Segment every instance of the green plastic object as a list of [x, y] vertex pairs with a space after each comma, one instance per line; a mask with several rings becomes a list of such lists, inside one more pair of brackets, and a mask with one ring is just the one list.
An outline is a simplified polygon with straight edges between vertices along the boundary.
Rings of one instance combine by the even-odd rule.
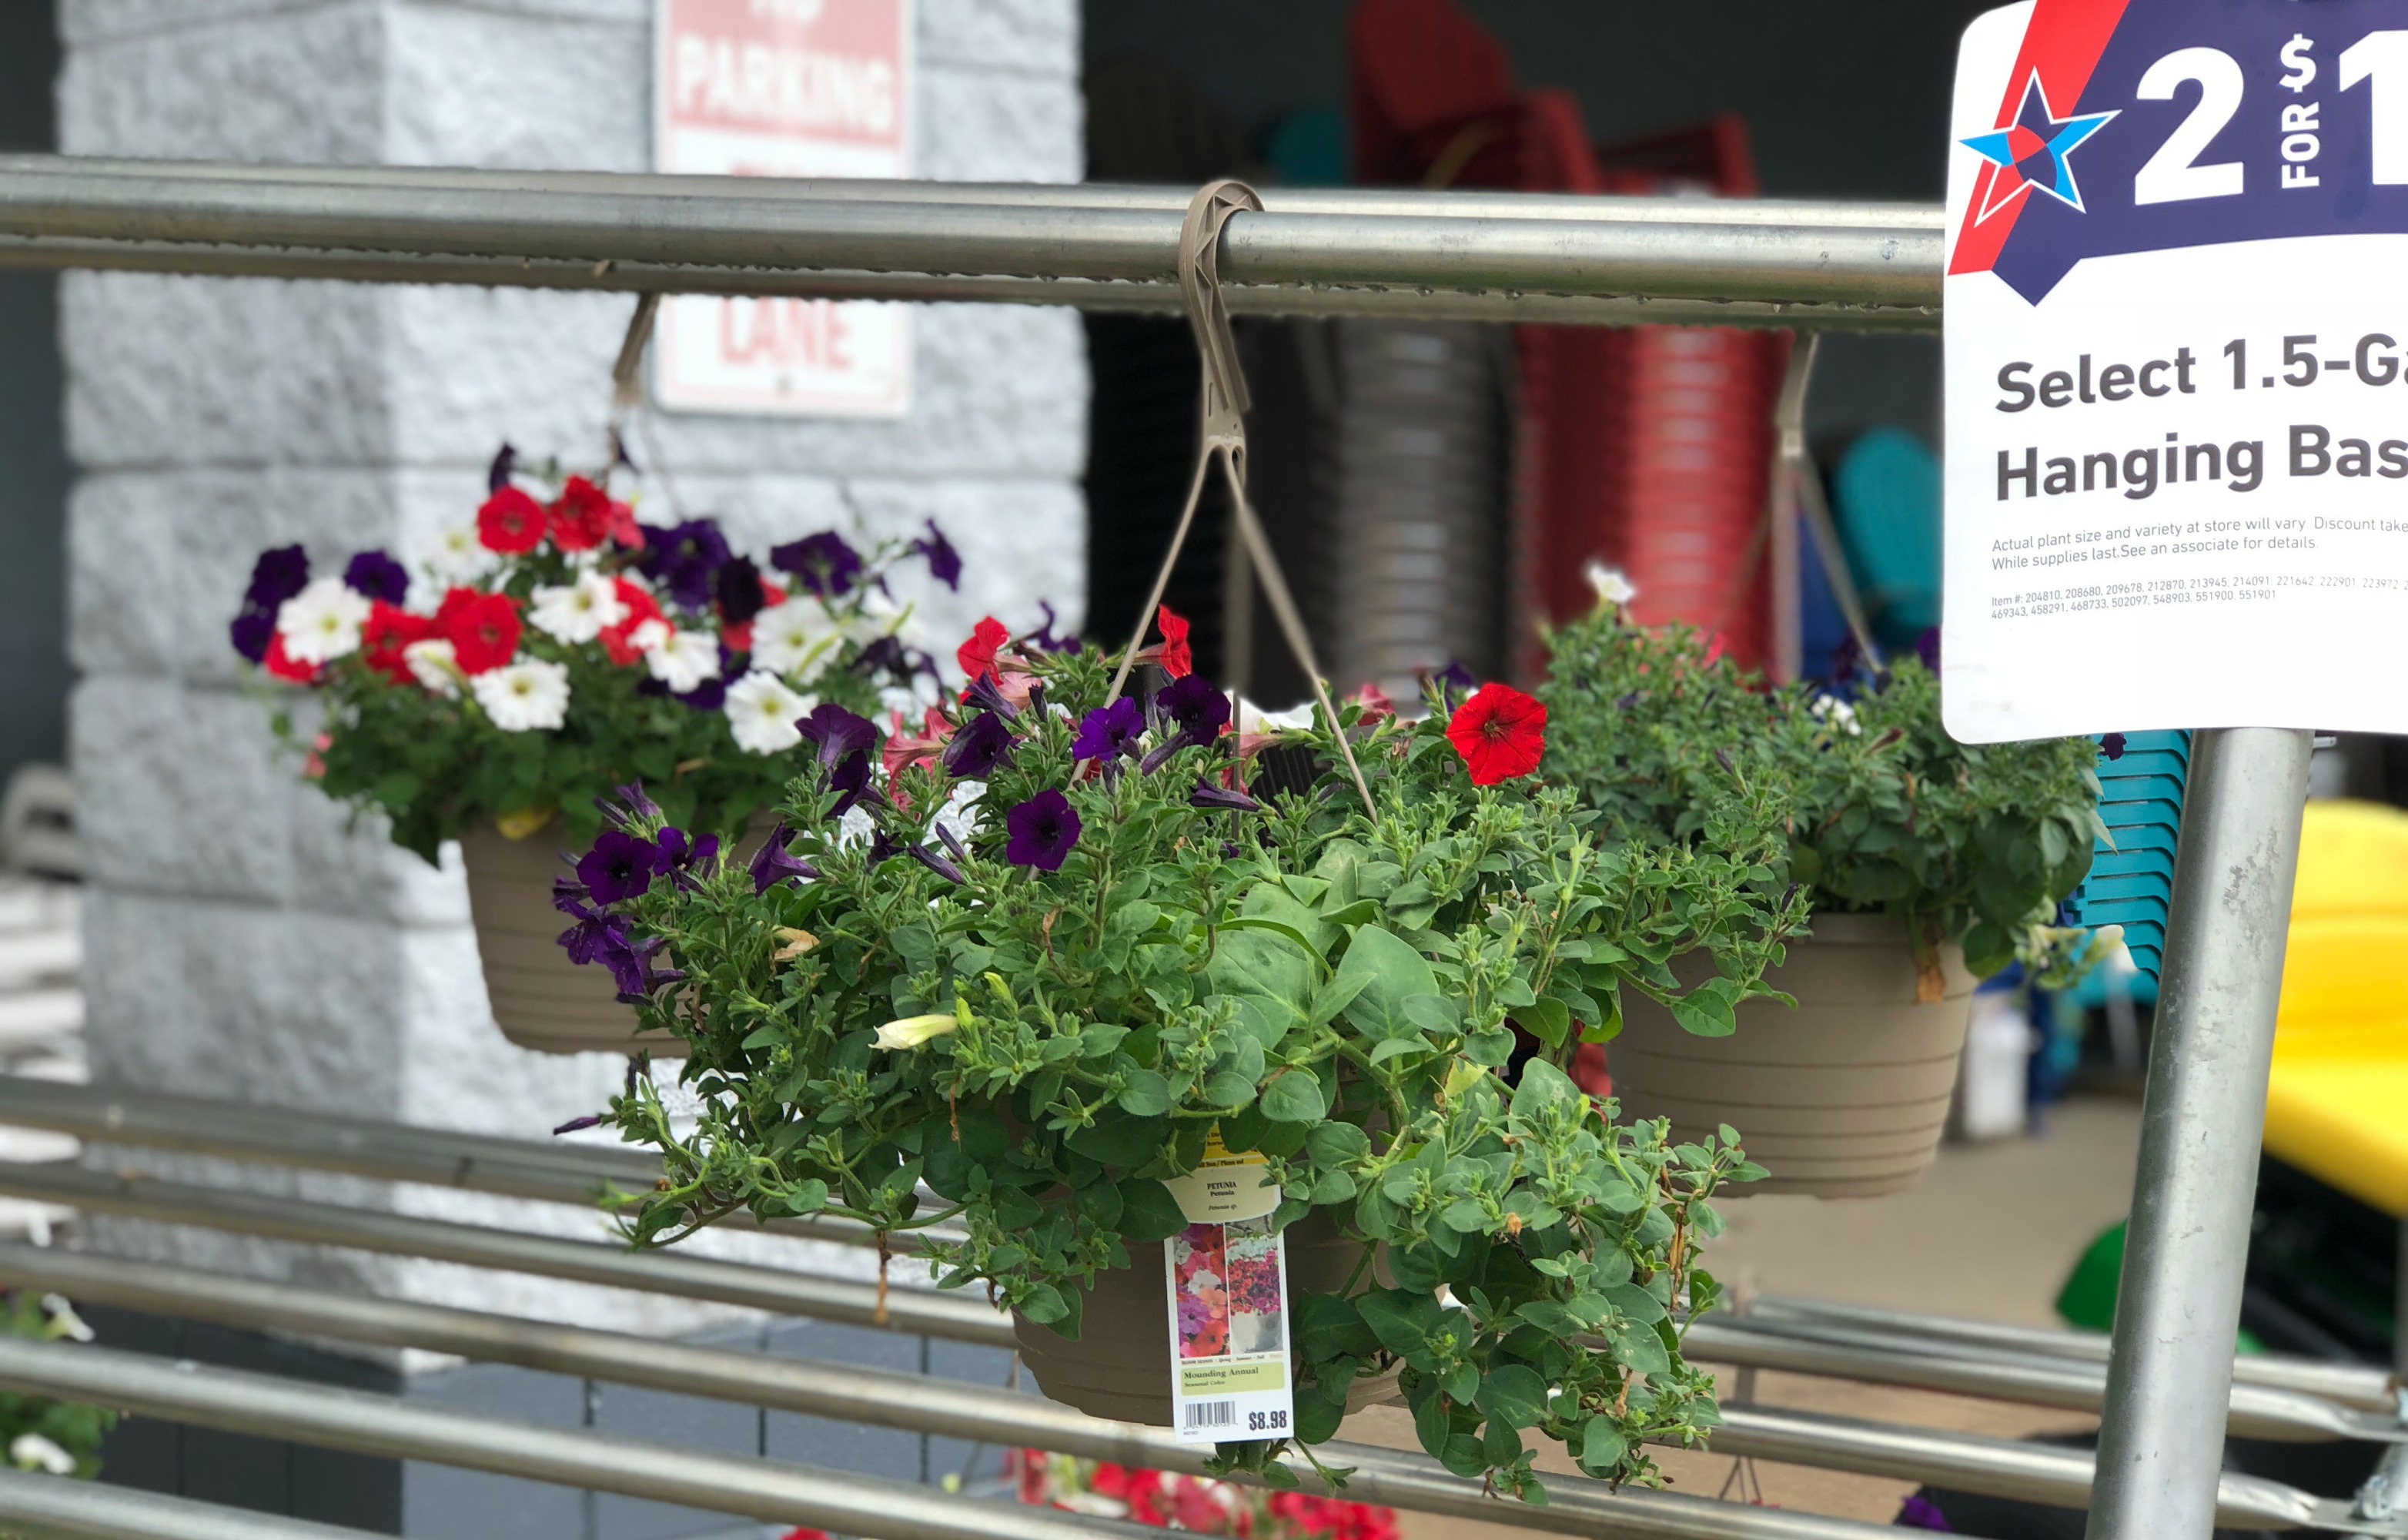
[[[2101, 1233], [2086, 1250], [2058, 1293], [2055, 1307], [2059, 1317], [2077, 1331], [2112, 1331], [2128, 1225], [2121, 1220]], [[2237, 1333], [2236, 1347], [2241, 1354], [2253, 1355], [2266, 1352], [2263, 1343], [2243, 1328]]]

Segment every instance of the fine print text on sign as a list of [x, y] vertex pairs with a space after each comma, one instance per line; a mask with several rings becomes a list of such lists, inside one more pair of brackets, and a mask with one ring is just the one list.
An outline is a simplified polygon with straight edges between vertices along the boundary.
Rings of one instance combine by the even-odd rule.
[[2408, 688], [2391, 664], [2408, 636], [2408, 0], [2034, 0], [1985, 14], [1965, 34], [1956, 79], [1948, 200], [1944, 708], [1949, 731], [1968, 742], [2101, 731], [2248, 725], [2408, 732]]
[[[910, 174], [911, 0], [655, 0], [655, 167], [661, 172], [729, 176], [907, 178]], [[654, 396], [670, 410], [862, 417], [897, 416], [910, 410], [912, 338], [909, 307], [877, 302], [690, 295], [668, 298], [656, 319]]]

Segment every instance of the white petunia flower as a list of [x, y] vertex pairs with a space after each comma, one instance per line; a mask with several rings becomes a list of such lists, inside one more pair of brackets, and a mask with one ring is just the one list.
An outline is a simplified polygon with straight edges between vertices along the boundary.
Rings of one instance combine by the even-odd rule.
[[835, 658], [841, 630], [816, 597], [799, 596], [762, 611], [753, 623], [752, 656], [755, 667], [774, 675], [807, 681], [818, 676]]
[[746, 752], [766, 756], [784, 752], [802, 741], [796, 721], [809, 713], [814, 703], [771, 674], [754, 669], [728, 688], [724, 708], [735, 741]]
[[691, 692], [706, 681], [719, 676], [721, 669], [718, 644], [714, 637], [700, 631], [675, 631], [662, 642], [647, 650], [647, 666], [652, 677], [666, 684], [672, 691], [681, 694]]
[[570, 695], [566, 666], [535, 659], [523, 658], [476, 676], [471, 684], [477, 700], [498, 729], [511, 732], [557, 729], [564, 726]]
[[64, 1296], [52, 1292], [43, 1294], [41, 1303], [49, 1317], [52, 1337], [64, 1337], [81, 1343], [90, 1343], [96, 1339], [94, 1331], [80, 1317]]
[[937, 1037], [953, 1033], [959, 1029], [959, 1019], [953, 1014], [930, 1014], [890, 1021], [879, 1028], [872, 1048], [888, 1051], [915, 1048]]
[[1608, 566], [1593, 556], [1584, 566], [1584, 577], [1603, 602], [1617, 605], [1627, 605], [1637, 597], [1638, 589], [1620, 569]]
[[1843, 730], [1852, 736], [1860, 735], [1862, 729], [1856, 719], [1856, 712], [1852, 704], [1835, 696], [1824, 695], [1817, 697], [1811, 708], [1813, 713], [1830, 726]]
[[532, 591], [531, 624], [565, 643], [592, 642], [605, 629], [624, 620], [628, 612], [610, 576], [591, 572], [564, 586], [538, 586]]
[[285, 655], [297, 663], [321, 665], [356, 651], [361, 641], [362, 626], [371, 612], [370, 601], [339, 578], [328, 576], [312, 581], [280, 608], [276, 628], [284, 640]]
[[416, 681], [430, 692], [448, 698], [458, 698], [466, 676], [458, 668], [454, 644], [446, 639], [428, 639], [407, 644], [403, 650], [403, 656]]
[[673, 636], [673, 629], [665, 620], [648, 619], [635, 627], [628, 635], [628, 645], [639, 653], [649, 654], [667, 643]]
[[9, 1458], [12, 1464], [21, 1470], [44, 1472], [56, 1475], [71, 1475], [76, 1468], [76, 1460], [59, 1445], [43, 1435], [30, 1432], [19, 1435], [9, 1444]]
[[473, 523], [446, 526], [412, 542], [413, 558], [439, 583], [446, 585], [472, 583], [496, 567], [500, 557], [482, 544], [477, 525]]
[[872, 586], [865, 590], [860, 597], [858, 613], [846, 626], [847, 631], [864, 643], [888, 634], [895, 636], [908, 645], [920, 645], [925, 642], [926, 628], [916, 616], [916, 606], [896, 600], [882, 589]]

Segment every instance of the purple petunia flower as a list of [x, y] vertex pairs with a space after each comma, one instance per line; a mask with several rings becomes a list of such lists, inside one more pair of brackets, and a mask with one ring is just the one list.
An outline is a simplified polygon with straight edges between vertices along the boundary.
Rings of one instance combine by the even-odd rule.
[[1941, 631], [1937, 626], [1928, 628], [1918, 637], [1915, 645], [1916, 655], [1926, 669], [1935, 672], [1939, 669], [1941, 659]]
[[577, 873], [597, 904], [611, 904], [637, 897], [647, 891], [653, 877], [665, 869], [665, 859], [659, 847], [650, 841], [623, 830], [614, 829], [602, 831], [592, 849], [577, 862]]
[[1903, 1500], [1900, 1510], [1893, 1521], [1893, 1527], [1940, 1533], [1955, 1533], [1943, 1511], [1934, 1504], [1918, 1494], [1911, 1494]]
[[1426, 701], [1435, 707], [1446, 700], [1461, 701], [1477, 690], [1479, 683], [1460, 659], [1451, 657], [1442, 669], [1423, 675], [1423, 692]]
[[771, 567], [795, 576], [808, 591], [824, 597], [842, 597], [856, 585], [864, 565], [860, 554], [834, 531], [825, 531], [771, 549]]
[[724, 708], [727, 690], [727, 680], [724, 669], [722, 676], [704, 681], [693, 690], [681, 693], [673, 693], [671, 698], [697, 712], [714, 714]]
[[1075, 760], [1111, 760], [1135, 754], [1142, 727], [1141, 714], [1134, 698], [1124, 698], [1106, 707], [1091, 711], [1082, 718], [1072, 750]]
[[1200, 779], [1190, 797], [1190, 805], [1200, 809], [1239, 812], [1260, 812], [1260, 803], [1244, 793], [1221, 786], [1208, 779]]
[[1150, 773], [1182, 747], [1211, 745], [1231, 718], [1230, 705], [1226, 698], [1199, 674], [1189, 673], [1172, 682], [1154, 698], [1154, 710], [1175, 731], [1140, 762], [1141, 772]]
[[872, 722], [831, 701], [818, 705], [811, 712], [795, 724], [803, 738], [817, 746], [820, 764], [832, 767], [851, 756], [875, 746], [877, 735]]
[[506, 441], [499, 449], [489, 468], [489, 493], [497, 493], [509, 484], [515, 470], [516, 451]]
[[230, 624], [231, 642], [238, 654], [254, 664], [263, 663], [276, 632], [276, 617], [271, 613], [255, 610], [246, 610]]
[[968, 862], [970, 858], [968, 851], [944, 820], [940, 818], [934, 825], [934, 833], [956, 862]]
[[661, 810], [646, 792], [639, 779], [616, 787], [610, 797], [596, 797], [595, 805], [611, 824], [624, 828], [637, 822], [657, 820], [661, 815]]
[[650, 954], [661, 944], [655, 940], [639, 945], [630, 943], [623, 920], [590, 912], [558, 939], [573, 963], [580, 965], [600, 964], [609, 970], [622, 996], [641, 995], [670, 975], [654, 976], [649, 962]]
[[569, 1120], [551, 1130], [555, 1137], [598, 1126], [605, 1120], [603, 1115], [586, 1115]]
[[256, 561], [245, 597], [245, 608], [272, 614], [286, 600], [298, 594], [308, 583], [310, 564], [302, 545], [294, 544], [265, 551]]
[[750, 558], [738, 555], [730, 557], [720, 565], [712, 578], [712, 589], [724, 620], [727, 625], [739, 626], [752, 622], [765, 607], [766, 596], [763, 590], [758, 567]]
[[931, 575], [953, 591], [958, 592], [963, 565], [960, 555], [933, 520], [925, 521], [926, 536], [912, 541], [910, 549], [925, 558]]
[[668, 592], [677, 604], [690, 612], [705, 609], [713, 597], [714, 578], [732, 554], [726, 540], [712, 519], [697, 518], [669, 526], [641, 525], [645, 545], [637, 559], [637, 568]]
[[1057, 871], [1079, 841], [1082, 826], [1079, 816], [1060, 789], [1048, 788], [1013, 807], [1007, 815], [1007, 858], [1014, 865], [1028, 866], [1048, 872]]
[[834, 767], [828, 777], [829, 788], [843, 794], [832, 810], [834, 815], [840, 817], [854, 807], [870, 789], [870, 774], [868, 756], [866, 750], [857, 750]]
[[958, 885], [967, 881], [963, 872], [949, 860], [927, 848], [924, 844], [913, 843], [906, 848], [907, 854], [940, 877]]
[[963, 699], [996, 714], [1008, 721], [1018, 719], [1021, 711], [1002, 692], [996, 674], [989, 672], [979, 675], [963, 693]]
[[355, 592], [366, 597], [395, 605], [403, 603], [408, 588], [408, 577], [402, 565], [381, 550], [366, 550], [354, 554], [347, 565], [344, 574], [345, 583]]
[[766, 894], [768, 889], [788, 879], [816, 880], [820, 874], [810, 863], [791, 855], [785, 845], [792, 832], [781, 822], [751, 861], [750, 871], [755, 884], [756, 894]]
[[2114, 732], [2103, 736], [2100, 742], [2101, 753], [2110, 761], [2120, 760], [2127, 749], [2126, 734]]
[[1009, 726], [992, 711], [980, 712], [953, 735], [942, 754], [942, 765], [949, 773], [960, 778], [982, 781], [988, 779], [998, 766], [1009, 763], [1016, 744]]
[[1056, 637], [1054, 629], [1059, 616], [1050, 601], [1039, 600], [1043, 618], [1041, 626], [1035, 631], [1019, 639], [1019, 644], [1025, 651], [1032, 648], [1051, 653], [1075, 651], [1081, 643], [1075, 635]]
[[693, 840], [682, 830], [672, 826], [662, 828], [655, 842], [662, 857], [662, 871], [680, 874], [695, 870], [708, 871], [715, 861], [720, 842], [717, 835], [708, 834]]

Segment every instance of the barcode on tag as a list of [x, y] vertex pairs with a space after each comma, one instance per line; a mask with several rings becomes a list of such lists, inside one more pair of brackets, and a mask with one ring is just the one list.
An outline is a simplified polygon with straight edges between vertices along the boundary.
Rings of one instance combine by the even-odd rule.
[[1185, 1428], [1192, 1429], [1234, 1427], [1237, 1420], [1237, 1404], [1233, 1398], [1211, 1401], [1190, 1403], [1185, 1407]]

